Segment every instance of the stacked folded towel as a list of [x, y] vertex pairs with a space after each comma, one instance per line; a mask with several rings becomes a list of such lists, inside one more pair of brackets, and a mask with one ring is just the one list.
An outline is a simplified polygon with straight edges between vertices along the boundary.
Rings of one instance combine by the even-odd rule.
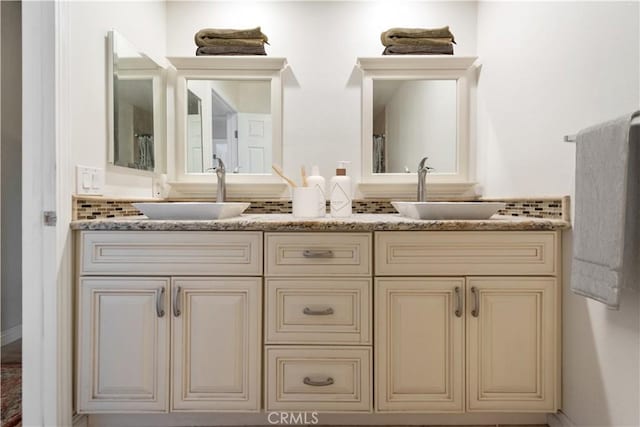
[[423, 54], [445, 54], [452, 55], [455, 39], [448, 26], [444, 27], [431, 29], [415, 28], [392, 28], [382, 33], [381, 38], [382, 43], [385, 47], [382, 55]]
[[239, 30], [233, 29], [203, 29], [197, 32], [195, 36], [195, 42], [198, 47], [196, 51], [196, 56], [207, 55], [266, 55], [264, 44], [268, 42], [267, 36], [261, 32], [260, 26], [255, 28]]

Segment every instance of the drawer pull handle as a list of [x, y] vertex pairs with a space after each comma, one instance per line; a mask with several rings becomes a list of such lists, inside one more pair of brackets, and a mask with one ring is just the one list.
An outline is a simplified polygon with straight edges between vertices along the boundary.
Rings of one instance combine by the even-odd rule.
[[308, 377], [305, 377], [303, 381], [304, 384], [311, 386], [319, 386], [317, 387], [324, 386], [328, 386], [334, 384], [334, 382], [333, 378], [329, 377], [322, 381], [315, 381]]
[[329, 307], [323, 310], [313, 310], [309, 307], [305, 307], [303, 310], [303, 314], [308, 315], [330, 315], [334, 314], [334, 312], [333, 308]]
[[474, 296], [474, 307], [471, 312], [471, 313], [473, 317], [477, 317], [479, 316], [480, 308], [479, 293], [477, 288], [475, 287], [471, 287], [471, 292]]
[[164, 287], [160, 287], [156, 292], [156, 309], [157, 317], [161, 318], [164, 317], [165, 313], [163, 306], [163, 304], [165, 289]]
[[462, 304], [461, 291], [460, 287], [455, 287], [456, 306], [455, 313], [456, 317], [462, 317]]
[[303, 250], [303, 257], [308, 258], [333, 258], [334, 254], [332, 250], [314, 250], [307, 249]]
[[181, 286], [177, 286], [173, 288], [173, 313], [174, 317], [179, 317], [181, 314], [180, 306], [179, 301], [179, 297], [181, 289]]

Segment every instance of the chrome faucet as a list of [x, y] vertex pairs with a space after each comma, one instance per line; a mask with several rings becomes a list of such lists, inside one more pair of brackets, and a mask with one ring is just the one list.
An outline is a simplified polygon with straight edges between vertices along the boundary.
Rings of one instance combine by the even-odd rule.
[[217, 179], [217, 186], [216, 203], [223, 203], [226, 199], [226, 168], [224, 163], [221, 158], [217, 157], [214, 153], [214, 160], [217, 160], [217, 166], [214, 168], [216, 173]]
[[417, 172], [418, 177], [417, 196], [417, 202], [426, 202], [427, 196], [426, 180], [426, 176], [429, 171], [435, 169], [424, 164], [428, 159], [428, 157], [425, 157], [420, 161]]

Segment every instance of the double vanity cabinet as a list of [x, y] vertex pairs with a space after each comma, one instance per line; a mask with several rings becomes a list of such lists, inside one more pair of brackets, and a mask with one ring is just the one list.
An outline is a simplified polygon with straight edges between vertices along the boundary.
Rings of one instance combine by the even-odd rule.
[[77, 410], [81, 413], [276, 411], [446, 413], [481, 412], [554, 412], [559, 408], [560, 294], [559, 231], [349, 231], [332, 232], [286, 231], [77, 231]]

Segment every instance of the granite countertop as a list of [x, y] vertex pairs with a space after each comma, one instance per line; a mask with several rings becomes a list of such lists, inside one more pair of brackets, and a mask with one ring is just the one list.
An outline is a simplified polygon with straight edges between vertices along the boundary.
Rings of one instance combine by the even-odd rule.
[[494, 215], [490, 220], [418, 220], [402, 217], [397, 214], [355, 214], [348, 218], [335, 218], [329, 217], [313, 219], [303, 219], [295, 218], [290, 214], [247, 214], [234, 218], [208, 221], [196, 220], [150, 220], [143, 216], [123, 217], [103, 219], [71, 221], [72, 230], [118, 231], [282, 231], [340, 231], [344, 232], [353, 231], [357, 232], [372, 231], [531, 231], [566, 229], [570, 227], [570, 223], [560, 219], [553, 219]]

